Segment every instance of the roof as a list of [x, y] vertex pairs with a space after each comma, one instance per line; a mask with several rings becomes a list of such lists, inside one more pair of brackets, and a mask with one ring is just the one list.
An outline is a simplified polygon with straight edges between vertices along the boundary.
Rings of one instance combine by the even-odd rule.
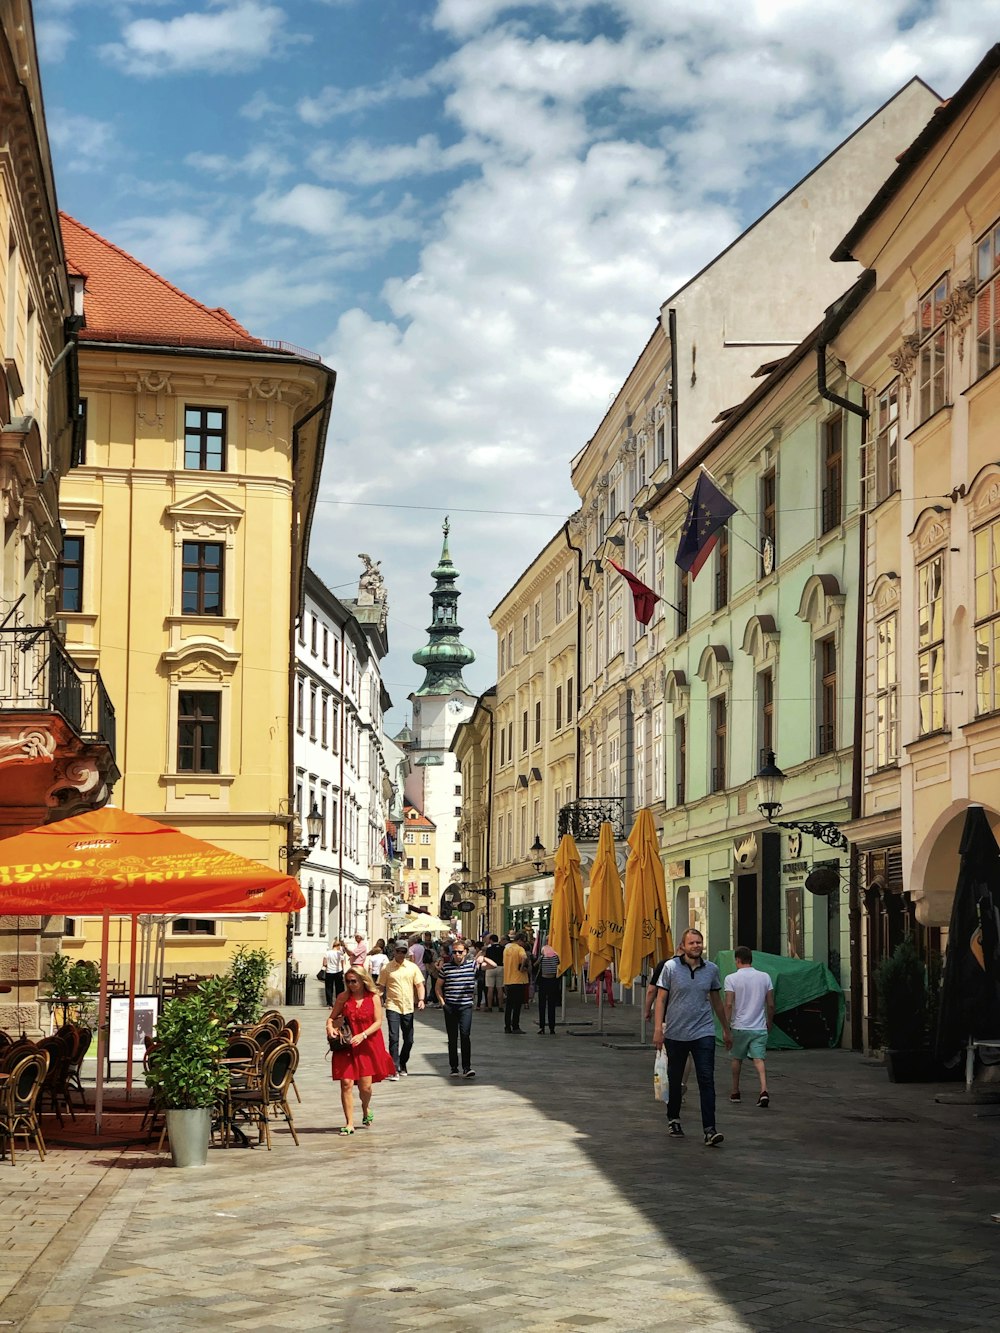
[[899, 193], [927, 155], [964, 116], [1000, 68], [1000, 43], [994, 45], [954, 96], [937, 108], [924, 128], [906, 151], [898, 159], [899, 164], [860, 215], [830, 257], [835, 261], [850, 261], [855, 259], [853, 248], [888, 205]]
[[274, 353], [272, 348], [253, 336], [225, 309], [206, 307], [114, 244], [65, 213], [59, 213], [69, 274], [84, 279], [84, 325], [79, 334], [81, 340], [197, 347]]

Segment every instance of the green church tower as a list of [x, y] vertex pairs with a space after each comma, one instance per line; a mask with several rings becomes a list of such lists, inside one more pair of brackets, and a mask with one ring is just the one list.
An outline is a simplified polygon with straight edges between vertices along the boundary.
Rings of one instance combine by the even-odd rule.
[[457, 604], [460, 594], [455, 585], [460, 574], [452, 562], [448, 546], [449, 522], [447, 516], [443, 526], [444, 539], [440, 559], [432, 574], [436, 587], [431, 591], [432, 609], [432, 624], [426, 628], [430, 639], [424, 647], [413, 653], [412, 660], [425, 669], [425, 678], [413, 697], [446, 696], [456, 691], [470, 694], [462, 676], [463, 668], [475, 660], [475, 653], [461, 642], [462, 627], [457, 621]]

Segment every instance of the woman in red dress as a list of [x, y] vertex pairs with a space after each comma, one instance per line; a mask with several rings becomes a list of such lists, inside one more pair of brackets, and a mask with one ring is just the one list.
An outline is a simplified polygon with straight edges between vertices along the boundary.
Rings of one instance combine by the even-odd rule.
[[337, 997], [327, 1021], [326, 1030], [329, 1037], [344, 1019], [353, 1033], [350, 1047], [332, 1053], [332, 1078], [340, 1081], [341, 1097], [346, 1123], [340, 1130], [341, 1135], [354, 1135], [353, 1087], [357, 1083], [363, 1112], [362, 1127], [370, 1127], [374, 1118], [370, 1108], [373, 1083], [381, 1081], [396, 1072], [394, 1063], [386, 1049], [382, 1033], [383, 1007], [374, 982], [362, 967], [350, 967], [345, 972], [345, 992]]

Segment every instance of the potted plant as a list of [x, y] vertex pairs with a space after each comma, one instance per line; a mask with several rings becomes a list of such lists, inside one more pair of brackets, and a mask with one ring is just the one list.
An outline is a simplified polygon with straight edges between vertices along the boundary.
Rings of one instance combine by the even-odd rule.
[[928, 996], [925, 969], [917, 954], [912, 938], [907, 935], [875, 972], [879, 1009], [879, 1024], [889, 1078], [894, 1082], [925, 1081], [933, 1078], [932, 1060], [928, 1035]]
[[253, 949], [245, 945], [239, 945], [230, 963], [228, 976], [233, 988], [235, 999], [235, 1013], [233, 1019], [234, 1024], [247, 1025], [258, 1022], [262, 1012], [272, 963], [271, 953], [264, 949]]
[[215, 978], [203, 984], [196, 993], [168, 1002], [158, 1020], [155, 1043], [145, 1078], [165, 1112], [173, 1165], [182, 1167], [206, 1165], [213, 1109], [228, 1085], [228, 1073], [220, 1064], [227, 1046], [227, 1030], [232, 1021], [235, 999], [229, 978]]
[[61, 1011], [61, 1022], [63, 1026], [70, 1021], [70, 1012], [77, 1019], [87, 1019], [92, 998], [100, 986], [100, 972], [97, 963], [81, 959], [71, 963], [65, 954], [55, 953], [49, 961], [43, 979], [50, 989], [49, 1001], [53, 1011]]

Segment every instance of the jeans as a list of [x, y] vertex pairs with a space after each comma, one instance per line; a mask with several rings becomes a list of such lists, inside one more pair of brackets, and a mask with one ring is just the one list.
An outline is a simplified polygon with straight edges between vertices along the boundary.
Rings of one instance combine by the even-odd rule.
[[[414, 1042], [414, 1013], [402, 1014], [387, 1008], [386, 1013], [389, 1041], [388, 1040], [389, 1053], [398, 1071], [406, 1071], [408, 1061]], [[402, 1047], [400, 1048], [400, 1034], [402, 1034]]]
[[484, 969], [479, 969], [476, 974], [476, 1008], [486, 1005], [486, 974]]
[[667, 1054], [669, 1094], [668, 1107], [668, 1120], [678, 1120], [680, 1116], [683, 1074], [688, 1054], [693, 1058], [699, 1091], [703, 1129], [715, 1129], [715, 1095], [714, 1078], [715, 1036], [706, 1036], [689, 1041], [665, 1040]]
[[552, 978], [540, 977], [537, 982], [538, 1004], [538, 1022], [539, 1030], [544, 1030], [547, 1025], [553, 1033], [555, 1029], [556, 1010], [560, 992], [561, 982], [559, 978]]
[[457, 1071], [459, 1066], [458, 1058], [459, 1038], [461, 1043], [461, 1066], [464, 1073], [471, 1068], [471, 1032], [473, 1009], [471, 1005], [452, 1006], [444, 1004], [444, 1018], [448, 1041], [449, 1062], [452, 1073]]
[[527, 985], [523, 983], [512, 983], [505, 986], [506, 995], [505, 1008], [505, 1031], [509, 1031], [519, 1029], [521, 1010], [526, 997]]

